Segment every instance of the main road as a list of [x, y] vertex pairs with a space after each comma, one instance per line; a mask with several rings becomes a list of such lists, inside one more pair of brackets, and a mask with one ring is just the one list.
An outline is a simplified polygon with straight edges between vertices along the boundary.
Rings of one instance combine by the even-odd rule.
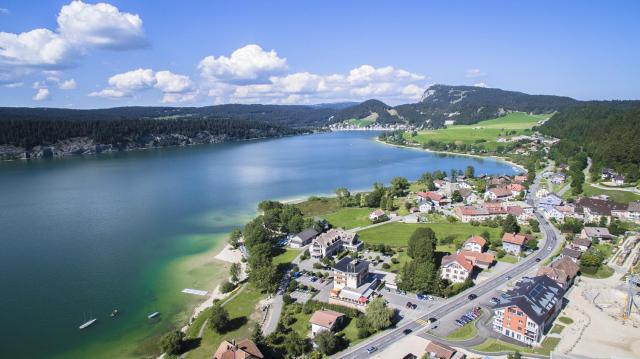
[[[445, 301], [440, 305], [427, 312], [421, 317], [391, 330], [385, 331], [362, 343], [337, 354], [333, 357], [338, 358], [364, 358], [370, 356], [365, 349], [374, 346], [379, 351], [384, 349], [395, 342], [405, 337], [404, 330], [409, 329], [414, 333], [423, 329], [424, 327], [423, 323], [428, 323], [429, 318], [439, 318], [460, 307], [471, 302], [468, 298], [469, 294], [474, 294], [478, 297], [491, 291], [496, 289], [508, 281], [523, 274], [552, 254], [559, 243], [557, 232], [545, 218], [536, 212], [535, 214], [540, 224], [540, 229], [545, 239], [544, 244], [535, 254], [529, 256], [513, 267], [508, 271], [483, 282]], [[532, 195], [529, 199], [530, 204], [535, 205]], [[535, 183], [537, 184], [539, 179], [537, 177]]]

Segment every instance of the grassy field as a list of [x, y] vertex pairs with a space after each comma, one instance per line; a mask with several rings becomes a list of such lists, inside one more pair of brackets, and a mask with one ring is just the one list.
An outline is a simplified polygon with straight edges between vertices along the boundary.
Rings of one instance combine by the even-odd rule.
[[273, 258], [273, 263], [274, 265], [285, 264], [291, 263], [300, 252], [300, 250], [298, 249], [287, 248], [287, 249]]
[[553, 326], [550, 332], [552, 334], [560, 334], [563, 330], [565, 327], [565, 326], [558, 324], [557, 324]]
[[591, 278], [600, 279], [608, 278], [614, 274], [614, 269], [606, 265], [602, 265], [595, 274], [591, 274], [582, 272], [581, 275]]
[[549, 115], [531, 115], [520, 112], [514, 112], [502, 117], [484, 121], [471, 125], [454, 125], [444, 129], [418, 132], [417, 136], [412, 136], [409, 133], [405, 134], [407, 140], [413, 141], [421, 143], [425, 143], [431, 140], [444, 143], [469, 144], [473, 144], [483, 140], [484, 145], [487, 150], [495, 150], [498, 145], [497, 139], [507, 131], [515, 131], [517, 136], [525, 133], [525, 130], [532, 128], [539, 121], [549, 117]]
[[332, 213], [325, 214], [324, 218], [335, 227], [340, 227], [348, 229], [370, 225], [372, 223], [368, 218], [369, 214], [375, 209], [367, 208], [347, 207], [349, 208], [342, 208]]
[[[583, 187], [584, 195], [587, 196], [593, 196], [603, 194], [609, 196], [613, 201], [621, 203], [627, 203], [640, 200], [640, 195], [630, 192], [626, 191], [612, 190], [606, 190], [594, 187], [589, 184], [585, 184]], [[570, 191], [566, 192], [569, 193]]]
[[411, 235], [417, 228], [424, 227], [429, 227], [433, 229], [438, 239], [441, 239], [449, 235], [465, 239], [473, 235], [479, 235], [485, 230], [489, 232], [492, 238], [498, 238], [500, 235], [500, 229], [480, 226], [473, 226], [470, 224], [456, 222], [456, 223], [413, 224], [408, 224], [396, 222], [368, 229], [358, 232], [361, 240], [366, 243], [373, 244], [382, 244], [389, 245], [393, 247], [403, 247], [407, 246], [408, 240]]
[[304, 215], [308, 217], [313, 216], [321, 216], [338, 210], [342, 207], [340, 207], [336, 198], [323, 198], [315, 197], [311, 199], [297, 204], [295, 205], [301, 210]]
[[542, 343], [540, 347], [532, 348], [515, 345], [497, 339], [491, 338], [481, 344], [472, 348], [475, 350], [486, 353], [509, 352], [520, 352], [547, 355], [547, 356], [555, 349], [561, 338], [553, 338], [547, 337]]
[[[405, 263], [412, 259], [407, 255], [406, 251], [402, 251], [397, 253], [394, 257], [398, 259], [398, 263], [390, 263], [391, 267], [389, 270], [394, 273], [398, 272], [403, 268]], [[453, 244], [448, 245], [437, 245], [436, 250], [437, 252], [446, 253], [452, 254], [457, 250]]]
[[565, 316], [561, 316], [563, 317], [559, 317], [558, 320], [562, 323], [566, 325], [569, 325], [573, 323], [574, 322], [573, 319], [570, 318]]
[[[249, 337], [254, 323], [250, 318], [257, 308], [258, 303], [264, 295], [248, 284], [245, 289], [240, 294], [223, 306], [228, 310], [231, 321], [231, 330], [223, 334], [218, 333], [214, 331], [207, 325], [204, 330], [202, 340], [197, 348], [188, 352], [188, 358], [210, 358], [212, 354], [217, 348], [221, 341], [227, 338], [232, 339], [243, 339]], [[209, 309], [201, 313], [189, 330], [187, 334], [187, 338], [195, 338], [202, 325], [210, 313]]]
[[507, 254], [501, 258], [497, 258], [497, 261], [514, 264], [517, 263], [517, 259], [514, 255], [508, 254]]

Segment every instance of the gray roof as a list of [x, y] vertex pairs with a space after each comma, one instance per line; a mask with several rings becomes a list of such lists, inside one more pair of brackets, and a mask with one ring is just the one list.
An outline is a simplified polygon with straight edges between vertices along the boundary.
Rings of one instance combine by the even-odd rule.
[[346, 256], [336, 263], [333, 268], [336, 270], [347, 273], [359, 273], [368, 268], [369, 266], [369, 262], [364, 260], [354, 259], [350, 257]]
[[579, 259], [581, 256], [582, 252], [578, 250], [576, 250], [569, 248], [564, 248], [562, 252], [562, 253], [563, 256], [567, 256], [572, 258]]
[[611, 238], [612, 236], [608, 230], [607, 228], [601, 227], [584, 227], [584, 231], [586, 235], [586, 236], [590, 237], [603, 238]]
[[508, 297], [502, 301], [496, 308], [503, 308], [516, 306], [535, 322], [540, 325], [545, 321], [550, 314], [550, 310], [563, 298], [564, 290], [553, 280], [546, 276], [537, 276], [532, 278], [524, 278], [516, 284], [515, 288], [506, 293]]
[[298, 237], [304, 242], [308, 241], [314, 238], [318, 235], [318, 233], [315, 229], [311, 228], [309, 228], [297, 234], [296, 237]]
[[628, 211], [631, 212], [640, 212], [640, 201], [636, 201], [634, 202], [630, 202], [628, 205]]

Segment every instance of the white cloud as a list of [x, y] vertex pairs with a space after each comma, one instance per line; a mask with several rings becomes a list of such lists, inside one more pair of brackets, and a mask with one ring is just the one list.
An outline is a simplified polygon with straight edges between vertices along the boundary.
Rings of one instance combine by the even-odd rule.
[[476, 87], [481, 87], [485, 88], [489, 86], [485, 85], [487, 84], [483, 82], [478, 82], [480, 83], [476, 83], [472, 85]]
[[132, 96], [138, 92], [155, 88], [159, 90], [163, 93], [163, 97], [162, 102], [171, 103], [193, 101], [199, 93], [193, 89], [193, 84], [191, 80], [188, 76], [176, 74], [169, 71], [160, 71], [156, 72], [151, 69], [144, 69], [140, 68], [135, 70], [113, 75], [108, 80], [109, 87], [102, 90], [90, 93], [89, 96], [96, 97], [119, 98]]
[[50, 93], [48, 89], [46, 88], [39, 88], [36, 93], [33, 97], [32, 99], [36, 101], [41, 101], [48, 100], [50, 97]]
[[3, 85], [4, 87], [9, 88], [18, 88], [24, 86], [24, 83], [22, 82], [13, 82], [11, 83], [7, 83]]
[[63, 90], [68, 90], [75, 89], [77, 86], [77, 84], [75, 80], [73, 79], [69, 79], [71, 80], [66, 80], [59, 83], [59, 88]]
[[155, 74], [156, 83], [155, 87], [159, 89], [163, 92], [172, 93], [183, 93], [192, 89], [193, 84], [191, 80], [188, 76], [175, 74], [169, 71], [160, 71]]
[[118, 8], [110, 4], [105, 3], [89, 4], [79, 1], [74, 1], [62, 7], [57, 18], [60, 34], [71, 43], [81, 46], [91, 46], [122, 50], [142, 47], [147, 45], [144, 34], [143, 23], [140, 16], [125, 12], [120, 12]]
[[202, 76], [211, 81], [219, 81], [237, 83], [256, 83], [263, 82], [271, 75], [284, 72], [288, 68], [286, 58], [279, 58], [275, 50], [265, 51], [259, 46], [254, 44], [250, 44], [236, 50], [229, 57], [223, 56], [216, 57], [212, 56], [208, 56], [201, 60], [198, 66]]
[[485, 76], [485, 72], [484, 74], [480, 69], [476, 68], [466, 69], [466, 74], [465, 76], [469, 78], [480, 77]]
[[67, 41], [59, 35], [47, 29], [40, 28], [18, 34], [4, 32], [0, 32], [0, 64], [11, 66], [26, 67], [58, 68], [69, 64], [71, 55], [73, 50]]
[[6, 8], [0, 8], [0, 14], [8, 14], [9, 12], [10, 11]]

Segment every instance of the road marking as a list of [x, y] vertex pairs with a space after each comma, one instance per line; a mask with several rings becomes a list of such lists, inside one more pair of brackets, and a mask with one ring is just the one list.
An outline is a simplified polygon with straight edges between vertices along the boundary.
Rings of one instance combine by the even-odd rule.
[[424, 326], [426, 326], [430, 325], [430, 322], [426, 320], [422, 319], [416, 319], [415, 322]]

